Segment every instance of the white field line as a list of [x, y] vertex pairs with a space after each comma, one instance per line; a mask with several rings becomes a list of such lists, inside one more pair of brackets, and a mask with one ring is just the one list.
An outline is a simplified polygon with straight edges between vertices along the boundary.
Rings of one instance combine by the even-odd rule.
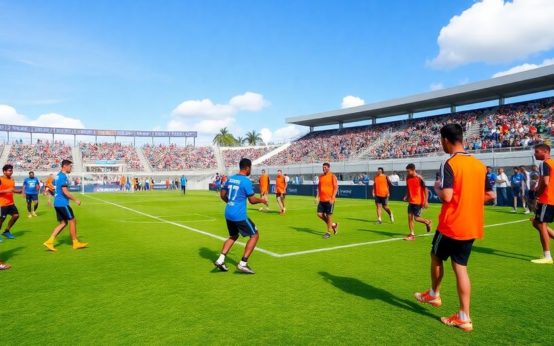
[[[272, 256], [280, 258], [322, 252], [333, 251], [348, 248], [399, 241], [405, 239], [401, 237], [398, 238], [394, 238], [357, 243], [348, 244], [332, 247], [320, 248], [309, 250], [286, 253], [280, 254], [257, 247], [255, 250]], [[224, 241], [226, 238], [207, 232], [174, 222], [166, 220], [156, 216], [152, 215], [115, 203], [96, 198], [89, 195], [86, 197], [112, 205], [121, 208], [146, 217], [168, 224], [210, 237]], [[520, 220], [494, 224], [484, 226], [484, 228], [496, 227], [501, 226], [529, 221], [529, 219]], [[417, 237], [425, 237], [434, 235], [434, 233], [428, 233], [416, 236]], [[241, 246], [245, 246], [245, 244], [241, 242], [235, 242]]]
[[[159, 217], [142, 212], [119, 204], [107, 201], [87, 195], [86, 197], [99, 201], [103, 202], [106, 204], [112, 205], [131, 212], [156, 220], [160, 222], [175, 226], [181, 228], [200, 234], [223, 241], [229, 238], [227, 238], [207, 232], [181, 224], [163, 219]], [[274, 257], [279, 257], [279, 254], [257, 247], [256, 246], [256, 251], [267, 254]], [[235, 243], [245, 247], [245, 243], [239, 242], [237, 240], [237, 242]]]

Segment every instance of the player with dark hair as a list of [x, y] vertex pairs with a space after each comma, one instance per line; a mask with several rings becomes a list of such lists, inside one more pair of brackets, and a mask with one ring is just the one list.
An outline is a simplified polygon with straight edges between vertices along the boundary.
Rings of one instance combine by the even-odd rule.
[[407, 192], [404, 200], [408, 202], [408, 219], [409, 235], [403, 239], [411, 241], [415, 240], [414, 221], [425, 224], [427, 233], [431, 231], [431, 220], [427, 219], [421, 217], [422, 208], [428, 208], [428, 191], [422, 178], [417, 174], [415, 165], [411, 163], [406, 166], [407, 177], [406, 182]]
[[40, 188], [40, 183], [38, 179], [34, 175], [34, 171], [29, 171], [29, 177], [24, 180], [23, 185], [23, 192], [25, 196], [27, 205], [28, 215], [29, 218], [39, 216], [35, 213], [38, 207], [38, 195]]
[[379, 167], [376, 175], [374, 178], [374, 182], [372, 192], [373, 196], [375, 200], [377, 216], [378, 220], [377, 221], [378, 225], [382, 223], [382, 210], [383, 208], [388, 215], [392, 223], [394, 223], [394, 216], [391, 210], [388, 206], [388, 199], [390, 195], [390, 188], [391, 184], [388, 178], [384, 173], [384, 169], [381, 167]]
[[248, 260], [256, 245], [259, 238], [258, 230], [253, 222], [247, 217], [247, 200], [252, 204], [262, 203], [267, 205], [267, 199], [254, 197], [255, 195], [252, 184], [248, 177], [250, 176], [252, 163], [250, 159], [242, 158], [239, 164], [239, 173], [230, 177], [222, 188], [220, 194], [220, 198], [226, 203], [225, 214], [229, 237], [224, 243], [220, 256], [214, 263], [219, 270], [224, 272], [228, 271], [228, 267], [224, 263], [226, 256], [239, 236], [248, 237], [243, 256], [236, 268], [243, 273], [252, 274], [256, 273], [248, 266]]
[[543, 258], [530, 261], [537, 264], [553, 264], [553, 261], [550, 250], [550, 238], [554, 239], [554, 230], [547, 226], [554, 221], [554, 183], [549, 180], [554, 171], [554, 161], [550, 155], [551, 148], [546, 144], [537, 144], [534, 148], [534, 153], [535, 159], [542, 161], [539, 167], [539, 174], [538, 185], [535, 191], [538, 201], [534, 219], [532, 220], [534, 228], [538, 230], [543, 251]]
[[15, 236], [10, 232], [19, 217], [19, 212], [14, 202], [13, 193], [21, 194], [23, 190], [15, 188], [15, 182], [12, 177], [13, 173], [13, 167], [11, 164], [7, 164], [2, 167], [3, 174], [0, 178], [0, 229], [8, 215], [11, 216], [7, 226], [2, 234], [5, 237], [9, 239], [15, 239]]
[[317, 193], [316, 198], [316, 202], [318, 203], [317, 212], [318, 217], [326, 224], [327, 228], [326, 232], [322, 238], [327, 239], [331, 237], [331, 232], [336, 235], [338, 226], [338, 224], [333, 222], [332, 215], [334, 210], [334, 206], [338, 189], [337, 177], [330, 171], [330, 163], [324, 163], [322, 167], [323, 173], [319, 176]]
[[54, 246], [54, 241], [58, 234], [69, 224], [70, 228], [70, 233], [72, 240], [73, 249], [81, 249], [87, 247], [88, 243], [80, 243], [77, 237], [76, 219], [72, 209], [69, 205], [69, 200], [74, 201], [79, 206], [81, 205], [81, 201], [73, 196], [68, 189], [69, 183], [67, 175], [72, 171], [72, 162], [69, 160], [63, 160], [61, 163], [61, 171], [56, 175], [54, 183], [55, 189], [54, 206], [59, 224], [54, 229], [49, 239], [42, 244], [50, 251], [57, 251]]
[[448, 124], [440, 129], [441, 143], [445, 152], [451, 155], [441, 167], [441, 179], [435, 182], [435, 191], [442, 203], [438, 226], [433, 240], [431, 254], [431, 289], [421, 293], [415, 293], [415, 298], [422, 303], [427, 303], [437, 307], [442, 305], [440, 290], [444, 271], [443, 262], [450, 257], [456, 278], [460, 307], [458, 312], [449, 317], [442, 317], [441, 321], [447, 325], [459, 328], [465, 331], [473, 331], [473, 325], [470, 316], [470, 304], [471, 288], [467, 265], [474, 240], [483, 238], [484, 218], [484, 204], [494, 199], [494, 192], [487, 177], [487, 171], [485, 165], [480, 161], [464, 151], [463, 130], [459, 124]]

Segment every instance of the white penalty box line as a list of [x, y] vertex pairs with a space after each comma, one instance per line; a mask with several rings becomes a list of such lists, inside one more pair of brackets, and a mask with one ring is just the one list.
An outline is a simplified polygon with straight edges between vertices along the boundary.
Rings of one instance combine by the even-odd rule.
[[[320, 248], [295, 252], [283, 253], [277, 253], [258, 247], [255, 248], [256, 251], [275, 257], [279, 258], [295, 256], [314, 253], [332, 251], [348, 248], [350, 248], [399, 241], [404, 240], [404, 237], [394, 237], [388, 239], [364, 242], [348, 244], [331, 247]], [[175, 226], [183, 229], [219, 240], [224, 241], [228, 238], [217, 235], [175, 222], [167, 220], [157, 216], [145, 213], [140, 211], [123, 205], [87, 195], [85, 195], [86, 197], [114, 206], [163, 223]], [[529, 219], [522, 219], [524, 220], [519, 220], [501, 223], [486, 225], [483, 227], [488, 228], [520, 223], [525, 222], [529, 222]], [[433, 233], [429, 233], [425, 234], [419, 235], [415, 237], [425, 237], [433, 235]], [[238, 241], [235, 243], [244, 247], [246, 244], [242, 242]]]

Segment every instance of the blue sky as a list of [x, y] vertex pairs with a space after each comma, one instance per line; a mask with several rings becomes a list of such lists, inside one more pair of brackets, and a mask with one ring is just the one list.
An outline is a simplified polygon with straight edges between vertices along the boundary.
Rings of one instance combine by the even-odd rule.
[[132, 1], [128, 0], [110, 1], [0, 1], [0, 121], [44, 125], [48, 124], [109, 129], [197, 129], [206, 140], [222, 126], [229, 126], [238, 136], [249, 130], [261, 130], [272, 139], [297, 134], [298, 128], [287, 127], [284, 118], [341, 108], [344, 96], [353, 96], [354, 104], [369, 103], [490, 78], [497, 72], [526, 69], [554, 62], [553, 0], [420, 1], [222, 1]]

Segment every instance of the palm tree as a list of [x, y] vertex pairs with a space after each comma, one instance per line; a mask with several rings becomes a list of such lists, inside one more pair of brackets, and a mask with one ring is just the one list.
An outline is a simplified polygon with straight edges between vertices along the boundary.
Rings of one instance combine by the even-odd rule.
[[247, 140], [246, 138], [240, 136], [235, 139], [236, 143], [234, 143], [238, 146], [242, 146]]
[[236, 140], [232, 134], [228, 131], [227, 127], [223, 127], [225, 128], [220, 129], [220, 132], [214, 136], [213, 143], [218, 145], [219, 146], [233, 146], [236, 142]]
[[261, 134], [257, 132], [254, 130], [251, 131], [246, 133], [246, 137], [245, 139], [248, 144], [254, 146], [261, 142], [262, 142]]

